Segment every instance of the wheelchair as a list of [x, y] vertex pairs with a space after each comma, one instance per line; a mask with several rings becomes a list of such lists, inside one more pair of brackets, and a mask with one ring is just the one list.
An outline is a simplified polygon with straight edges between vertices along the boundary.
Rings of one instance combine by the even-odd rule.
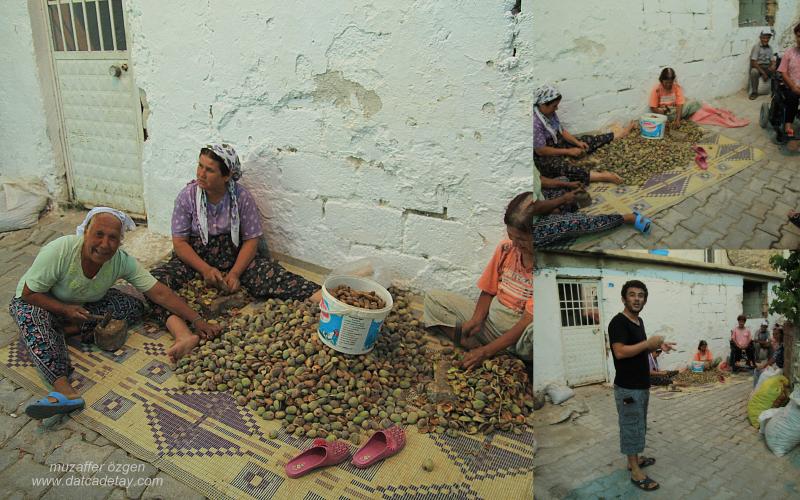
[[[760, 126], [765, 129], [772, 128], [775, 132], [775, 137], [774, 141], [778, 144], [784, 144], [792, 140], [798, 139], [797, 133], [791, 140], [786, 134], [784, 130], [785, 119], [786, 97], [791, 91], [782, 79], [782, 75], [776, 70], [771, 77], [770, 86], [770, 92], [771, 98], [769, 103], [762, 103], [760, 111], [759, 122]], [[780, 57], [776, 55], [776, 69], [780, 64]]]

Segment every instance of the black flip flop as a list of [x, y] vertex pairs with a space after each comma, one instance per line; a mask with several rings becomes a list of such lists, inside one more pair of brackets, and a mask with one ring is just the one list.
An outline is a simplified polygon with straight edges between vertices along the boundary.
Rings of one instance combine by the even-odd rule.
[[[630, 481], [638, 488], [644, 491], [653, 491], [659, 489], [660, 485], [656, 482], [647, 476], [643, 479], [638, 481], [631, 478]], [[647, 487], [653, 484], [657, 485], [654, 487]]]
[[[644, 468], [655, 464], [656, 460], [655, 458], [651, 457], [642, 457], [641, 456], [642, 460], [639, 464], [639, 468]], [[628, 469], [630, 472], [630, 467]]]

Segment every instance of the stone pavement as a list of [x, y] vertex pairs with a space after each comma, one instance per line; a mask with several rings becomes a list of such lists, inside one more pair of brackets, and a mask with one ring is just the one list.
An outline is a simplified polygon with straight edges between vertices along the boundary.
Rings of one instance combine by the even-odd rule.
[[787, 214], [790, 209], [800, 210], [800, 157], [783, 156], [766, 130], [761, 128], [758, 122], [761, 103], [769, 102], [769, 96], [762, 96], [751, 102], [745, 92], [718, 100], [710, 104], [716, 107], [730, 110], [737, 116], [751, 120], [747, 127], [727, 129], [718, 127], [706, 127], [743, 143], [752, 145], [766, 152], [764, 159], [714, 186], [710, 187], [655, 215], [652, 235], [645, 237], [629, 227], [618, 228], [607, 236], [590, 243], [592, 248], [605, 249], [636, 248], [713, 248], [734, 249], [745, 248], [760, 249], [769, 248], [792, 249], [800, 248], [800, 229], [788, 222]]
[[777, 499], [800, 498], [800, 448], [795, 448], [788, 456], [778, 457], [769, 451], [762, 438], [746, 419], [746, 406], [753, 381], [749, 376], [737, 375], [739, 379], [747, 377], [747, 381], [739, 384], [727, 383], [707, 392], [684, 394], [672, 400], [663, 400], [651, 395], [649, 409], [646, 455], [656, 457], [657, 463], [644, 470], [662, 486], [655, 492], [642, 492], [631, 484], [624, 457], [620, 454], [616, 408], [611, 387], [596, 385], [577, 388], [572, 405], [586, 404], [590, 411], [571, 422], [549, 425], [548, 419], [563, 409], [549, 404], [535, 414], [534, 421], [539, 447], [534, 463], [536, 500], [571, 498], [721, 499], [736, 498], [764, 498]]
[[[68, 417], [57, 416], [40, 422], [27, 417], [24, 412], [25, 405], [41, 396], [36, 396], [0, 376], [0, 498], [17, 499], [72, 499], [76, 500], [142, 498], [146, 499], [177, 498], [184, 500], [205, 498], [203, 496], [151, 465], [136, 459], [102, 436]], [[51, 213], [42, 218], [37, 225], [30, 229], [0, 234], [0, 313], [0, 347], [17, 338], [18, 330], [7, 311], [7, 305], [13, 296], [18, 280], [31, 264], [42, 245], [64, 234], [72, 234], [86, 212], [73, 211], [62, 213]], [[77, 480], [77, 476], [84, 476], [86, 482], [112, 476], [113, 481], [132, 480], [131, 486], [66, 486], [67, 482]], [[82, 464], [88, 462], [104, 466], [99, 470], [82, 472], [52, 471], [51, 464]], [[47, 478], [61, 479], [62, 485], [45, 484], [36, 486], [33, 481]], [[130, 464], [125, 468], [109, 472], [110, 464]]]

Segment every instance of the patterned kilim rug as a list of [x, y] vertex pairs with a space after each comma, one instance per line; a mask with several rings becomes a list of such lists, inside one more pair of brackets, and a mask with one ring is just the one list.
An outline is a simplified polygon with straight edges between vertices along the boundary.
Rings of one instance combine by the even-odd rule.
[[[704, 147], [708, 154], [708, 170], [702, 170], [693, 163], [682, 169], [652, 176], [640, 186], [615, 185], [607, 183], [593, 183], [588, 190], [592, 198], [592, 204], [583, 211], [590, 214], [630, 213], [634, 211], [640, 212], [657, 221], [655, 214], [716, 183], [737, 173], [761, 160], [765, 156], [763, 151], [718, 134], [711, 134], [704, 137], [698, 145]], [[566, 246], [582, 248], [606, 233], [579, 238]], [[665, 235], [653, 235], [660, 238]]]
[[[365, 470], [356, 469], [348, 462], [311, 473], [299, 479], [288, 479], [283, 472], [284, 463], [311, 444], [311, 439], [297, 439], [281, 431], [276, 439], [268, 438], [270, 431], [280, 428], [278, 422], [261, 420], [251, 409], [238, 406], [230, 394], [179, 390], [165, 354], [172, 341], [168, 333], [147, 325], [141, 325], [133, 329], [126, 345], [114, 353], [105, 352], [92, 345], [70, 344], [70, 356], [74, 367], [73, 386], [83, 392], [87, 408], [72, 415], [75, 420], [100, 433], [130, 453], [167, 472], [208, 497], [257, 499], [284, 498], [322, 499], [333, 498], [471, 499], [488, 498], [532, 498], [534, 440], [532, 428], [522, 434], [500, 433], [453, 438], [443, 435], [418, 433], [415, 426], [406, 428], [407, 442], [405, 449], [393, 457]], [[24, 347], [16, 341], [0, 350], [0, 373], [39, 395], [47, 392], [45, 382], [31, 362]], [[428, 457], [434, 460], [434, 472], [424, 472], [420, 466]]]

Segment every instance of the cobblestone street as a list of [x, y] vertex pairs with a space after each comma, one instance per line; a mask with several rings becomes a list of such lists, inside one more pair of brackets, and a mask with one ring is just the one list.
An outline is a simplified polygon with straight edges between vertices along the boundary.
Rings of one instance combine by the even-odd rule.
[[[39, 398], [0, 375], [0, 486], [0, 497], [11, 499], [51, 499], [66, 500], [162, 498], [200, 499], [204, 497], [153, 466], [135, 458], [97, 433], [68, 417], [57, 416], [41, 421], [31, 420], [23, 410], [33, 400]], [[8, 233], [0, 233], [0, 302], [4, 310], [0, 314], [0, 347], [18, 338], [18, 330], [7, 311], [7, 305], [13, 296], [18, 280], [31, 264], [42, 245], [62, 235], [72, 233], [85, 214], [81, 212], [49, 213], [34, 228]], [[111, 486], [66, 486], [34, 485], [32, 481], [48, 478], [61, 478], [63, 482], [76, 474], [99, 479], [106, 476], [132, 480], [133, 484], [126, 488]], [[82, 473], [51, 471], [51, 464], [80, 464], [87, 462], [103, 466], [99, 471]], [[109, 472], [109, 464], [130, 464], [128, 474]]]
[[764, 159], [714, 186], [710, 187], [655, 215], [652, 235], [645, 237], [628, 227], [621, 228], [600, 239], [590, 242], [586, 246], [605, 249], [636, 248], [718, 248], [733, 249], [746, 248], [759, 249], [770, 248], [793, 249], [800, 247], [800, 229], [788, 222], [787, 214], [791, 209], [800, 210], [800, 157], [786, 157], [771, 140], [770, 134], [758, 124], [761, 103], [769, 102], [769, 96], [761, 96], [755, 101], [749, 101], [745, 92], [710, 103], [716, 107], [730, 110], [739, 117], [750, 120], [750, 125], [740, 128], [706, 127], [711, 130], [763, 150], [766, 154]]
[[662, 486], [656, 492], [643, 492], [631, 484], [624, 457], [620, 454], [617, 415], [611, 387], [596, 385], [577, 388], [575, 397], [562, 405], [586, 406], [589, 411], [573, 421], [550, 425], [553, 417], [564, 411], [561, 407], [549, 404], [536, 414], [534, 421], [539, 447], [535, 461], [535, 495], [538, 500], [568, 498], [632, 498], [695, 499], [762, 498], [777, 499], [800, 498], [800, 447], [785, 457], [777, 457], [767, 448], [762, 438], [746, 419], [746, 407], [752, 384], [751, 376], [739, 375], [709, 391], [682, 394], [668, 401], [651, 395], [648, 416], [647, 444], [644, 455], [656, 457], [657, 463], [643, 470]]

